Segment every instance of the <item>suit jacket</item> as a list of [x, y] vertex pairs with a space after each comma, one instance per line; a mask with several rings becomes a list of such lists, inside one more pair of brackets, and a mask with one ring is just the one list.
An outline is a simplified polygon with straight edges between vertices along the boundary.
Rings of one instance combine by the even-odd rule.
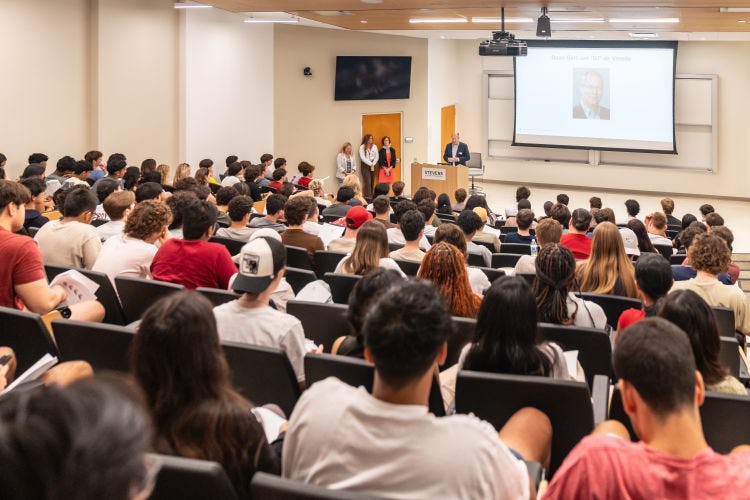
[[[586, 119], [587, 117], [583, 107], [579, 104], [573, 108], [573, 119]], [[601, 120], [610, 120], [610, 111], [607, 107], [599, 106], [599, 115]]]
[[[455, 156], [460, 160], [456, 163], [465, 166], [467, 161], [470, 159], [470, 154], [469, 149], [467, 143], [459, 142], [457, 151]], [[447, 143], [444, 154], [443, 159], [446, 163], [450, 163], [448, 159], [452, 157], [452, 143]]]
[[396, 153], [394, 148], [390, 146], [391, 159], [391, 163], [389, 166], [387, 162], [386, 149], [382, 147], [379, 151], [379, 165], [382, 167], [396, 167]]

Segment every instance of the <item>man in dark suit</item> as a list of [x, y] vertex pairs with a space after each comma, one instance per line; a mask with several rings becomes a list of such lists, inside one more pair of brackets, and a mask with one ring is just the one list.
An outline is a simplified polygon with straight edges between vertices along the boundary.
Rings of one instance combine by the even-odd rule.
[[604, 80], [601, 74], [595, 71], [588, 71], [582, 76], [580, 90], [581, 100], [579, 104], [573, 108], [573, 119], [587, 119], [610, 120], [610, 110], [600, 104], [603, 93]]
[[466, 143], [460, 142], [460, 138], [459, 133], [456, 132], [451, 135], [451, 142], [446, 145], [443, 159], [446, 163], [450, 163], [456, 165], [465, 165], [470, 158], [470, 154], [468, 146]]

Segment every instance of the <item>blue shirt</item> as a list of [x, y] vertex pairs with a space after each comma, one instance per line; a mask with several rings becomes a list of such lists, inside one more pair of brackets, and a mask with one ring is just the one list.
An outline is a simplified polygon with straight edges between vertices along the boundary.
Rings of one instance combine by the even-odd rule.
[[[697, 277], [697, 271], [689, 266], [677, 265], [673, 265], [672, 268], [673, 277], [675, 281], [684, 281]], [[718, 280], [722, 283], [726, 285], [732, 285], [731, 279], [728, 273], [723, 273], [718, 275]]]
[[533, 236], [527, 236], [521, 235], [516, 232], [510, 232], [505, 235], [504, 243], [513, 243], [526, 244], [530, 244], [534, 238]]

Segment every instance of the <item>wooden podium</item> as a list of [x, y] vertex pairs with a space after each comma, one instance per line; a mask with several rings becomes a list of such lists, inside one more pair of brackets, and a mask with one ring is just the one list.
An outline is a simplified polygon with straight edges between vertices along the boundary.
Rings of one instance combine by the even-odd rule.
[[416, 163], [412, 163], [411, 170], [411, 189], [412, 194], [420, 187], [424, 186], [436, 192], [437, 194], [446, 193], [453, 199], [455, 190], [459, 188], [464, 188], [468, 190], [469, 182], [468, 170], [466, 166], [460, 165], [456, 166], [446, 165], [439, 165]]

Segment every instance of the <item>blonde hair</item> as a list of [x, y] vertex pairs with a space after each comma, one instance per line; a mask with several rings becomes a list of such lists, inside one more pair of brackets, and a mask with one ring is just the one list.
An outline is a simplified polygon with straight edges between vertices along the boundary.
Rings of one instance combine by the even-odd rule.
[[175, 184], [181, 179], [185, 178], [190, 177], [190, 170], [191, 168], [189, 164], [185, 163], [182, 163], [177, 166], [174, 177], [173, 184]]
[[170, 168], [170, 166], [165, 164], [161, 164], [156, 167], [156, 171], [160, 173], [161, 177], [161, 182], [164, 186], [168, 184], [168, 179]]
[[625, 252], [624, 244], [620, 233], [616, 225], [610, 222], [602, 222], [595, 227], [590, 257], [579, 267], [580, 277], [580, 290], [583, 292], [603, 294], [614, 294], [618, 279], [626, 297], [637, 298], [637, 293], [634, 270], [631, 260]]
[[362, 195], [361, 182], [359, 177], [355, 174], [348, 174], [344, 179], [341, 186], [347, 186], [353, 189], [355, 194], [354, 198], [358, 199], [363, 205], [367, 205]]
[[318, 191], [322, 191], [323, 189], [323, 184], [322, 180], [318, 179], [314, 179], [309, 183], [308, 187], [313, 193], [314, 196]]
[[375, 221], [369, 220], [362, 225], [357, 233], [355, 247], [351, 254], [343, 266], [344, 270], [348, 273], [358, 275], [364, 275], [379, 267], [381, 258], [388, 257], [389, 253], [389, 245], [385, 226]]
[[349, 142], [345, 142], [342, 147], [341, 149], [341, 153], [346, 154], [346, 148], [348, 147], [352, 147], [352, 144]]

